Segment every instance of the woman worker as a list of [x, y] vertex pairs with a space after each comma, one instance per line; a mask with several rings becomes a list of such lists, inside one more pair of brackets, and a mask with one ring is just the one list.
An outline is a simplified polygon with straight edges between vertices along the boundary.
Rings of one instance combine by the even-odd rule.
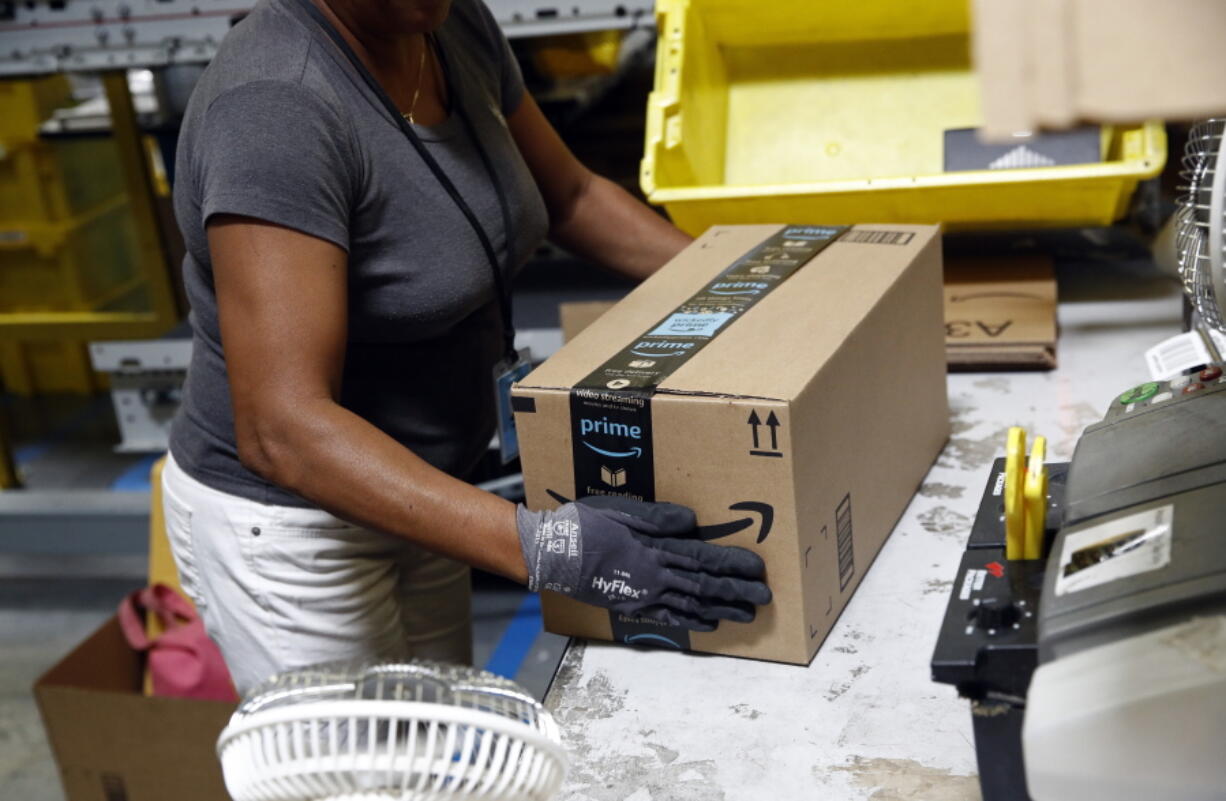
[[[685, 246], [689, 238], [574, 158], [528, 95], [506, 40], [481, 0], [261, 0], [227, 37], [190, 98], [177, 155], [176, 214], [188, 247], [183, 276], [192, 308], [193, 356], [163, 482], [168, 530], [182, 581], [223, 653], [240, 692], [279, 670], [325, 661], [421, 657], [470, 661], [469, 565], [625, 613], [707, 631], [721, 619], [747, 621], [769, 599], [760, 558], [744, 549], [717, 547], [694, 538], [694, 514], [683, 506], [586, 499], [549, 511], [530, 511], [464, 483], [489, 444], [495, 425], [493, 375], [511, 337], [506, 284], [546, 234], [573, 252], [631, 278], [645, 278]], [[634, 592], [602, 595], [615, 574]]]

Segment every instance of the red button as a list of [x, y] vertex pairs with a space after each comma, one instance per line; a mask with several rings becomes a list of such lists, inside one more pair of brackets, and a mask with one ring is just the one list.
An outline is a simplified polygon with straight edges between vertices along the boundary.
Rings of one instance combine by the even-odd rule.
[[1223, 372], [1221, 367], [1215, 365], [1207, 367], [1199, 373], [1199, 378], [1203, 381], [1213, 381], [1222, 376]]
[[1197, 382], [1188, 385], [1182, 390], [1183, 394], [1190, 394], [1194, 392], [1199, 390], [1204, 389], [1204, 384]]

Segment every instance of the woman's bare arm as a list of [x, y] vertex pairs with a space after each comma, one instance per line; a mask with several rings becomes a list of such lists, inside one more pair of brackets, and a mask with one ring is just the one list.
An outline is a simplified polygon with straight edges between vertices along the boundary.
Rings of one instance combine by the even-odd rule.
[[549, 211], [552, 240], [576, 254], [632, 279], [644, 279], [669, 260], [692, 241], [690, 237], [614, 183], [591, 172], [569, 150], [530, 96], [525, 96], [519, 107], [508, 119], [509, 128], [544, 198]]
[[527, 577], [517, 533], [514, 504], [436, 470], [386, 434], [338, 404], [347, 333], [347, 254], [336, 245], [286, 228], [248, 218], [218, 215], [210, 219], [207, 229], [234, 413], [239, 458], [248, 469], [346, 520], [411, 540], [430, 550], [524, 583]]

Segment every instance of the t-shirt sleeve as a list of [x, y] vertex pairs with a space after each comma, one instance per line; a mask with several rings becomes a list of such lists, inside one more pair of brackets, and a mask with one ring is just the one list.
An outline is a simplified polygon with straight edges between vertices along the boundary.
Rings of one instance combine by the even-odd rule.
[[207, 108], [197, 142], [195, 165], [197, 185], [201, 188], [201, 210], [205, 224], [213, 214], [243, 215], [288, 227], [333, 243], [348, 251], [351, 201], [354, 195], [351, 177], [356, 163], [348, 127], [318, 94], [295, 83], [280, 81], [258, 81], [234, 88], [218, 96]]
[[503, 116], [508, 117], [518, 109], [526, 91], [521, 69], [508, 40], [484, 0], [476, 0], [475, 4], [494, 47], [492, 55], [496, 59], [500, 85], [500, 105]]

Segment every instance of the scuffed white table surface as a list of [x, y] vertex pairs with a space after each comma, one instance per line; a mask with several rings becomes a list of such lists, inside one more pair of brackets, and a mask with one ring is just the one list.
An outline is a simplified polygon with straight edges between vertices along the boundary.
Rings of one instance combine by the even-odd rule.
[[1082, 428], [1101, 418], [1114, 395], [1147, 379], [1143, 350], [1179, 330], [1180, 302], [1177, 287], [1136, 266], [1107, 264], [1061, 277], [1059, 369], [1046, 373], [952, 374], [948, 383], [953, 433], [949, 442], [810, 666], [802, 667], [575, 641], [566, 654], [546, 701], [562, 726], [573, 765], [559, 798], [576, 801], [715, 801], [726, 799], [919, 801], [971, 801], [979, 796], [968, 706], [951, 687], [931, 683], [928, 664], [951, 586], [992, 459], [1002, 454], [1006, 429], [1013, 424], [1049, 438], [1049, 460], [1068, 460]]

